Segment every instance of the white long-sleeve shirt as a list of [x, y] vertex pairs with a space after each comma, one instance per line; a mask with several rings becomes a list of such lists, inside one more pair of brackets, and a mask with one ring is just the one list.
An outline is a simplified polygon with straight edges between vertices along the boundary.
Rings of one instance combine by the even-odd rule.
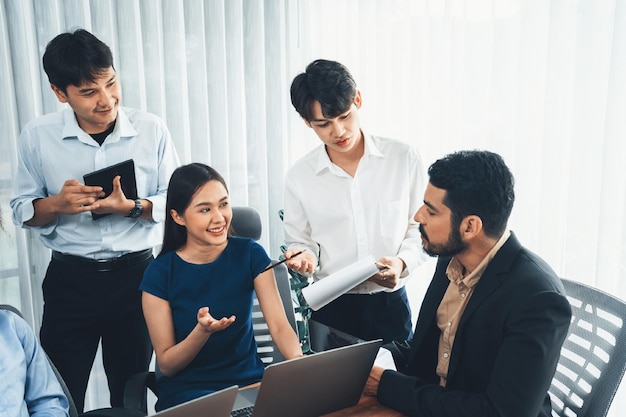
[[[284, 214], [285, 241], [289, 249], [305, 248], [318, 257], [319, 268], [314, 275], [314, 280], [318, 280], [368, 255], [373, 255], [375, 259], [385, 256], [399, 256], [405, 263], [409, 274], [427, 258], [422, 248], [418, 226], [413, 217], [422, 203], [425, 184], [423, 166], [417, 151], [406, 144], [399, 141], [364, 134], [365, 149], [353, 178], [331, 161], [323, 145], [315, 149], [298, 161], [287, 173], [285, 189]], [[407, 277], [404, 273], [399, 283], [394, 289], [388, 289], [367, 281], [352, 289], [349, 293], [373, 293], [383, 291], [395, 291], [405, 284]]]

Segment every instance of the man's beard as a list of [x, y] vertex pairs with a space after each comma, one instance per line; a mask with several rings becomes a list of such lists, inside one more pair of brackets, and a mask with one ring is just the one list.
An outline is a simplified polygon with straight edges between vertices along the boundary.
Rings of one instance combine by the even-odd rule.
[[449, 257], [454, 256], [463, 251], [468, 247], [467, 243], [463, 242], [459, 230], [459, 225], [453, 226], [446, 242], [442, 244], [432, 244], [429, 239], [421, 224], [420, 223], [419, 229], [423, 239], [422, 243], [424, 251], [429, 255], [433, 257], [440, 256]]

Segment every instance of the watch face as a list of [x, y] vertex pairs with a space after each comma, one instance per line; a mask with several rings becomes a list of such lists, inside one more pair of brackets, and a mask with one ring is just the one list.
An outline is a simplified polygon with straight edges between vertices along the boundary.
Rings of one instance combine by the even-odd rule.
[[137, 218], [141, 216], [143, 212], [143, 208], [140, 201], [139, 200], [135, 200], [135, 207], [132, 209], [131, 210], [129, 214], [129, 217], [133, 218]]

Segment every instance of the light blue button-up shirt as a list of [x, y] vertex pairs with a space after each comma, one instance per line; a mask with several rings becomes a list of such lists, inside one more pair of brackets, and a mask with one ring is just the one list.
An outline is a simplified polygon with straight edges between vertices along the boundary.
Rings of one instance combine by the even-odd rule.
[[69, 408], [67, 399], [54, 373], [42, 348], [38, 343], [32, 330], [25, 321], [15, 314], [8, 311], [0, 311], [0, 416], [23, 417], [67, 417]]
[[18, 142], [18, 164], [13, 187], [13, 197], [10, 203], [13, 211], [13, 220], [16, 225], [28, 227], [25, 223], [34, 216], [33, 200], [58, 194], [66, 180], [73, 179], [83, 183], [83, 175], [132, 158], [135, 166], [138, 197], [153, 202], [153, 221], [112, 215], [93, 220], [90, 212], [73, 215], [61, 215], [54, 221], [42, 227], [34, 227], [46, 247], [60, 252], [97, 259], [110, 258], [156, 246], [161, 243], [161, 228], [158, 223], [164, 221], [167, 188], [170, 176], [179, 163], [169, 130], [161, 119], [149, 113], [120, 107], [115, 128], [101, 146], [78, 126], [73, 110], [69, 107], [61, 111], [45, 115], [30, 122], [23, 129]]

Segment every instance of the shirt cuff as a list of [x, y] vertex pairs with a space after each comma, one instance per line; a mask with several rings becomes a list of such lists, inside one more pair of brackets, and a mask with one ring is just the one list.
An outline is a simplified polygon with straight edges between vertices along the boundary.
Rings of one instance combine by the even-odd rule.
[[14, 224], [15, 224], [25, 229], [30, 229], [37, 230], [38, 233], [42, 235], [49, 235], [56, 228], [57, 220], [52, 221], [48, 224], [43, 226], [31, 226], [25, 223], [35, 216], [34, 201], [44, 197], [38, 197], [36, 198], [28, 199], [20, 203], [19, 207], [13, 211]]
[[157, 223], [161, 223], [165, 221], [166, 217], [166, 202], [165, 198], [159, 195], [148, 197], [144, 198], [152, 203], [152, 217], [153, 221]]

